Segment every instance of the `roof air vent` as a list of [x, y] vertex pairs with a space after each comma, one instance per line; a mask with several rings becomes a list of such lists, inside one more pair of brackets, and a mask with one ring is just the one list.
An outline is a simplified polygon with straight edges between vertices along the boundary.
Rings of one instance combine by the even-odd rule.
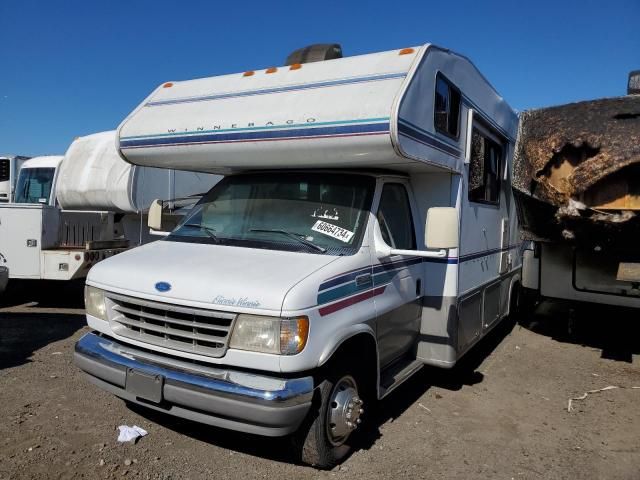
[[287, 58], [285, 64], [288, 65], [309, 63], [322, 61], [339, 58], [342, 58], [342, 47], [338, 44], [315, 44], [298, 49], [291, 53]]

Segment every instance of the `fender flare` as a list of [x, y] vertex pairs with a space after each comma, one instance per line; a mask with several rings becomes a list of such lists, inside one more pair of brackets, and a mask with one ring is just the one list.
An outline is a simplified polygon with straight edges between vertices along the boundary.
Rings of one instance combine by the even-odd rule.
[[332, 343], [327, 345], [322, 352], [317, 363], [317, 367], [320, 367], [326, 363], [340, 347], [348, 340], [359, 334], [365, 334], [370, 335], [376, 346], [376, 360], [378, 360], [379, 356], [377, 340], [374, 332], [370, 325], [362, 324], [355, 324], [341, 330], [334, 338], [335, 339]]
[[322, 353], [318, 362], [318, 367], [324, 365], [345, 342], [358, 335], [369, 335], [373, 341], [375, 346], [375, 358], [376, 381], [375, 391], [378, 399], [380, 398], [380, 393], [379, 389], [380, 381], [380, 366], [378, 345], [375, 333], [370, 325], [362, 324], [355, 324], [357, 325], [352, 325], [340, 331], [338, 336], [334, 337], [336, 340], [325, 348]]

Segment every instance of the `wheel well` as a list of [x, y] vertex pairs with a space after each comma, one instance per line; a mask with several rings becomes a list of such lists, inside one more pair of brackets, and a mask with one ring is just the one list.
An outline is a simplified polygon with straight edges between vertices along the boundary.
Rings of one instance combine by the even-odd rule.
[[375, 340], [372, 335], [365, 333], [359, 333], [343, 341], [340, 345], [323, 366], [323, 369], [332, 370], [336, 367], [343, 367], [346, 365], [356, 370], [352, 373], [357, 373], [366, 384], [368, 388], [375, 390], [379, 377], [379, 367], [377, 347]]
[[509, 315], [513, 314], [513, 310], [516, 305], [517, 304], [513, 303], [517, 301], [517, 296], [519, 293], [519, 289], [522, 288], [520, 276], [515, 275], [510, 283], [508, 304], [508, 310], [507, 314]]

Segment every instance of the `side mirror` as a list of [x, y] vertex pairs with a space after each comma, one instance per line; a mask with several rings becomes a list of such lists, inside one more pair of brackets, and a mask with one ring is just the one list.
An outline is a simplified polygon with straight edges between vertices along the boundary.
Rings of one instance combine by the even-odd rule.
[[161, 200], [156, 199], [151, 203], [148, 214], [148, 220], [147, 224], [152, 234], [161, 235], [166, 235], [169, 233], [163, 231], [163, 204]]
[[[393, 248], [387, 244], [382, 235], [380, 225], [376, 217], [373, 226], [373, 239], [376, 256], [381, 259], [396, 255], [407, 256], [414, 256], [426, 258], [443, 258], [447, 256], [447, 248], [455, 248], [449, 245], [443, 246], [435, 244], [427, 244], [428, 250], [406, 250]], [[448, 214], [455, 219], [455, 246], [457, 246], [457, 211], [453, 208], [440, 210], [451, 210], [454, 215]], [[438, 230], [437, 219], [431, 222], [432, 228]], [[427, 215], [427, 225], [429, 223], [431, 208]], [[426, 236], [428, 239], [429, 235], [427, 232]], [[452, 230], [448, 226], [447, 230]]]
[[456, 208], [452, 207], [433, 207], [428, 209], [425, 230], [425, 244], [428, 249], [446, 249], [457, 248], [459, 245], [459, 229], [458, 212]]

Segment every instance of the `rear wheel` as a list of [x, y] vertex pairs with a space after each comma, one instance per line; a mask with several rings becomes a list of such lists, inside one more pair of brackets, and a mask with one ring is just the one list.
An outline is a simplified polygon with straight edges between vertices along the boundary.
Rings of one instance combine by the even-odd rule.
[[514, 287], [511, 298], [510, 314], [513, 314], [516, 319], [520, 322], [526, 324], [533, 314], [539, 301], [539, 296], [538, 291], [523, 287], [519, 282]]
[[343, 371], [341, 374], [333, 375], [321, 382], [317, 390], [317, 400], [308, 420], [294, 436], [294, 443], [300, 455], [302, 461], [315, 467], [324, 469], [333, 467], [351, 451], [352, 434], [357, 429], [361, 422], [361, 416], [364, 412], [364, 401], [361, 397], [362, 386], [358, 385], [357, 376]]

